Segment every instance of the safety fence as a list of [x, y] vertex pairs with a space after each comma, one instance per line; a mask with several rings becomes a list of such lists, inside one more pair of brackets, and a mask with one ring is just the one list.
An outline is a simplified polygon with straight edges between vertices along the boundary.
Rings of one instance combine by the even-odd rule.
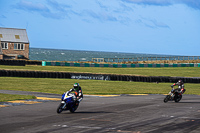
[[105, 74], [101, 74], [83, 73], [78, 73], [60, 72], [55, 72], [37, 71], [25, 71], [7, 70], [0, 70], [0, 77], [24, 77], [43, 78], [59, 78], [74, 79], [78, 79], [97, 80], [101, 80], [120, 81], [127, 81], [146, 82], [153, 82], [157, 83], [162, 82], [169, 82], [173, 83], [178, 81], [180, 79], [184, 81], [182, 82], [189, 83], [200, 83], [200, 77], [179, 77], [161, 76], [141, 76], [127, 75], [123, 75]]
[[83, 67], [107, 67], [122, 68], [137, 67], [200, 67], [200, 63], [190, 63], [174, 64], [105, 64], [89, 63], [75, 63], [59, 62], [50, 62], [42, 61], [42, 66], [68, 66]]
[[189, 60], [200, 60], [200, 56], [162, 56], [160, 57], [140, 57], [124, 58], [92, 58], [92, 61], [95, 62], [119, 62], [117, 63], [122, 62], [131, 62], [146, 61], [178, 61], [182, 60], [180, 61]]
[[34, 65], [51, 66], [67, 66], [84, 67], [106, 67], [121, 68], [138, 67], [200, 67], [200, 63], [187, 63], [169, 64], [107, 64], [89, 63], [76, 63], [62, 62], [56, 61], [58, 62], [52, 61], [54, 62], [48, 61], [44, 61], [26, 60], [0, 60], [0, 65], [12, 65], [17, 66]]

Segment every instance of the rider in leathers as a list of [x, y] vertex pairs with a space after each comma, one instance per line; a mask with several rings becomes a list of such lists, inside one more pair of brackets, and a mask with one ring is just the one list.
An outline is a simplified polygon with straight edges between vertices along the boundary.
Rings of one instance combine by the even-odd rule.
[[70, 93], [74, 91], [75, 93], [76, 98], [77, 98], [75, 102], [77, 103], [75, 104], [78, 104], [82, 101], [83, 97], [83, 95], [81, 87], [79, 84], [80, 83], [76, 83], [74, 84], [72, 89], [70, 89], [68, 93]]
[[171, 84], [171, 88], [172, 88], [177, 85], [178, 85], [178, 88], [173, 90], [173, 91], [178, 90], [178, 93], [179, 91], [182, 95], [186, 90], [184, 88], [184, 84], [182, 80], [178, 80], [178, 82], [173, 84], [172, 86]]

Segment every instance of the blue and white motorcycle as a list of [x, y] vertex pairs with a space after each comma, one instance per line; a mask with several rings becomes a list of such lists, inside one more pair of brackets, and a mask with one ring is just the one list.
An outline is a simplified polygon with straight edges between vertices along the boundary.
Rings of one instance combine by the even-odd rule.
[[68, 110], [72, 113], [74, 113], [78, 107], [79, 105], [78, 101], [77, 103], [76, 101], [76, 97], [74, 93], [69, 93], [69, 91], [67, 91], [67, 92], [62, 94], [61, 102], [57, 109], [57, 113], [60, 113], [65, 110]]

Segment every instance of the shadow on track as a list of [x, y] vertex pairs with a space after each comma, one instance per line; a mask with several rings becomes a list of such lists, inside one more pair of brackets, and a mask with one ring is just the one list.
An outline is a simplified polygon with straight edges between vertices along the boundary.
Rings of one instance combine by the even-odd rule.
[[110, 112], [100, 111], [92, 111], [94, 112], [88, 111], [79, 111], [81, 112], [78, 111], [73, 113], [78, 114], [92, 114], [105, 113], [112, 113], [114, 112]]
[[191, 102], [193, 101], [189, 102], [184, 102], [180, 101], [179, 103], [200, 103], [200, 102]]

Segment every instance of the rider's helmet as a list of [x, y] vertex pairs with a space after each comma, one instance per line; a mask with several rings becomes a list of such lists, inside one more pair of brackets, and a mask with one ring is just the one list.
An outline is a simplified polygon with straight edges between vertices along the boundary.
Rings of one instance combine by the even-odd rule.
[[180, 86], [184, 84], [182, 80], [178, 80], [178, 86]]
[[79, 89], [79, 83], [75, 83], [73, 86], [76, 91], [80, 90]]

